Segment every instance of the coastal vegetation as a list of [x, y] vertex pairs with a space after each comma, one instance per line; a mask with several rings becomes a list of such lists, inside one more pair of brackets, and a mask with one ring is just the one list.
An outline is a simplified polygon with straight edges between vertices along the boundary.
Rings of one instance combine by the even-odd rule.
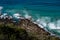
[[[10, 20], [9, 22], [5, 20], [7, 22], [1, 21], [0, 22], [0, 40], [60, 40], [59, 38], [54, 36], [50, 36], [50, 33], [47, 32], [43, 29], [38, 27], [38, 25], [33, 23], [26, 19], [24, 19], [19, 22], [21, 23], [17, 22], [20, 24], [14, 23], [10, 23]], [[27, 27], [26, 24], [26, 23], [28, 23]], [[33, 25], [32, 26], [32, 24], [33, 24]], [[25, 25], [25, 26], [24, 27], [24, 25]]]
[[8, 25], [4, 25], [0, 24], [0, 40], [38, 40], [38, 39], [32, 36], [29, 36], [25, 29], [19, 28], [16, 26], [12, 26], [12, 24]]

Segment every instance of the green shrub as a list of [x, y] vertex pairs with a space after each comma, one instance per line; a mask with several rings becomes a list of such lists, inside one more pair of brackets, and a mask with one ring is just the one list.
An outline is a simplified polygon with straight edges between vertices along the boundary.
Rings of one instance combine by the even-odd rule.
[[12, 25], [12, 27], [4, 25], [2, 25], [4, 26], [0, 25], [0, 40], [35, 40], [35, 38], [34, 37], [30, 37], [26, 31], [27, 30], [25, 30], [21, 28], [18, 29], [16, 26], [14, 29]]
[[[20, 28], [20, 30], [16, 30], [15, 28], [11, 28], [7, 26], [3, 26], [2, 28], [0, 25], [0, 37], [2, 33], [4, 35], [2, 35], [5, 39], [4, 40], [8, 40], [6, 39], [10, 40], [23, 40], [27, 39], [27, 35], [28, 35], [26, 31], [25, 30]], [[7, 38], [5, 38], [5, 37], [6, 37]], [[1, 40], [2, 40], [2, 39], [1, 38]]]

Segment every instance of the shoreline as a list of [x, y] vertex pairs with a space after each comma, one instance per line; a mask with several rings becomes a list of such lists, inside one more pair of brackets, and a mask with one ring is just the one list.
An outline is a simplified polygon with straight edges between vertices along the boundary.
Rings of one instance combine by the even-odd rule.
[[[37, 33], [39, 33], [40, 36], [40, 32], [42, 30], [44, 33], [50, 36], [55, 36], [55, 37], [59, 37], [56, 35], [51, 33], [51, 32], [49, 32], [47, 29], [44, 28], [43, 25], [42, 25], [39, 23], [38, 22], [40, 22], [40, 20], [37, 20], [37, 23], [36, 20], [34, 21], [34, 20], [32, 20], [32, 17], [27, 14], [27, 15], [25, 15], [25, 17], [22, 17], [22, 15], [20, 15], [19, 13], [16, 13], [13, 16], [8, 15], [8, 13], [5, 13], [5, 14], [0, 13], [0, 22], [3, 22], [3, 25], [5, 25], [6, 23], [13, 23], [15, 25], [23, 26], [24, 29], [24, 24], [27, 31], [29, 29], [29, 31], [31, 31], [31, 28], [33, 28], [32, 31], [35, 32], [36, 31]], [[0, 12], [2, 10], [2, 7], [0, 7]], [[23, 23], [23, 25], [20, 25], [20, 23], [19, 22]], [[17, 23], [16, 19], [19, 20]], [[30, 27], [27, 27], [27, 26], [30, 26]], [[27, 13], [26, 11], [25, 12]], [[30, 24], [30, 23], [32, 23]], [[26, 24], [28, 24], [26, 25]], [[34, 24], [32, 25], [32, 24]], [[32, 27], [30, 28], [30, 27]], [[15, 19], [15, 20], [14, 20]], [[26, 23], [27, 22], [27, 23]], [[26, 24], [25, 23], [26, 23]], [[34, 26], [33, 26], [34, 25]], [[38, 32], [39, 31], [39, 32]], [[60, 37], [59, 38], [60, 38]]]

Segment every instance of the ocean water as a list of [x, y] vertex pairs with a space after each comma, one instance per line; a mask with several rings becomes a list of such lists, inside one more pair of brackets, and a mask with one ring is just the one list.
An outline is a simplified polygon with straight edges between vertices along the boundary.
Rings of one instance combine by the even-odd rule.
[[59, 35], [60, 37], [60, 30], [59, 32], [60, 28], [60, 0], [0, 0], [0, 6], [4, 8], [0, 11], [2, 11], [2, 14], [7, 13], [12, 16], [17, 13], [18, 13], [23, 16], [27, 18], [27, 17], [31, 16], [32, 17], [32, 21], [36, 22], [37, 24], [48, 31], [53, 34]]

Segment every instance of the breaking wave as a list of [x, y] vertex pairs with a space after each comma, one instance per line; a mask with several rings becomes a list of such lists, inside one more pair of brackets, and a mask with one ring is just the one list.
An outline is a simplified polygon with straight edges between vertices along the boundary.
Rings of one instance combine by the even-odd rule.
[[[49, 16], [41, 16], [38, 14], [37, 15], [33, 16], [31, 14], [29, 14], [29, 12], [27, 10], [24, 9], [24, 10], [21, 11], [21, 13], [20, 12], [12, 12], [12, 10], [10, 11], [7, 10], [6, 13], [3, 13], [0, 17], [2, 18], [5, 17], [6, 15], [11, 14], [10, 16], [11, 16], [11, 19], [13, 17], [13, 18], [19, 19], [19, 18], [23, 18], [24, 17], [25, 18], [31, 20], [33, 23], [37, 24], [39, 27], [44, 28], [47, 31], [50, 32], [51, 34], [60, 35], [60, 31], [59, 30], [60, 30], [60, 19], [58, 19], [56, 20], [55, 18], [52, 17], [49, 17]], [[3, 7], [0, 7], [0, 13]], [[23, 17], [21, 17], [23, 15]], [[34, 17], [36, 17], [36, 19]], [[7, 13], [7, 12], [9, 12]], [[23, 14], [24, 14], [24, 15]]]

